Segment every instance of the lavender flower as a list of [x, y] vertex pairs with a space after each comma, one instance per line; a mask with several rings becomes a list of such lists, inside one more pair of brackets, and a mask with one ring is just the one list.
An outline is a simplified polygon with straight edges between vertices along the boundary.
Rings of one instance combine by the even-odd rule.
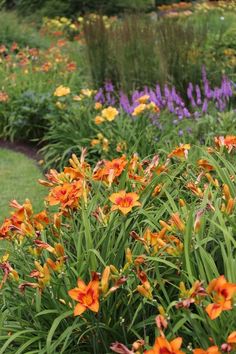
[[[162, 110], [167, 110], [177, 118], [173, 120], [173, 124], [178, 124], [179, 121], [183, 119], [192, 117], [198, 119], [202, 115], [207, 113], [210, 104], [215, 106], [218, 110], [222, 111], [226, 109], [229, 100], [233, 93], [233, 88], [235, 84], [223, 75], [220, 87], [216, 87], [212, 89], [208, 80], [205, 66], [202, 69], [202, 92], [199, 85], [195, 86], [190, 82], [187, 88], [187, 100], [185, 101], [176, 90], [175, 86], [170, 88], [166, 83], [162, 94], [161, 88], [159, 84], [156, 85], [155, 90], [148, 88], [146, 85], [143, 90], [136, 90], [132, 92], [130, 98], [122, 92], [119, 93], [118, 98], [115, 95], [114, 88], [111, 82], [106, 82], [104, 88], [99, 89], [94, 100], [100, 102], [105, 105], [119, 105], [127, 114], [132, 115], [133, 111], [139, 104], [138, 99], [144, 95], [149, 95], [149, 101], [155, 103]], [[150, 117], [152, 124], [157, 126], [161, 123], [156, 119], [159, 115], [150, 113]]]

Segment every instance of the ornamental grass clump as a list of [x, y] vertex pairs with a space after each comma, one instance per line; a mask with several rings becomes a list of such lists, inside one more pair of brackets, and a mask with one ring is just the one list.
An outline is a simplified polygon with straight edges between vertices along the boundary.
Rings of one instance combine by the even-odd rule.
[[69, 165], [59, 172], [52, 168], [40, 182], [43, 188], [48, 188], [48, 194], [45, 200], [45, 209], [35, 215], [31, 202], [26, 199], [23, 205], [14, 200], [10, 203], [13, 210], [0, 227], [1, 258], [0, 263], [1, 318], [0, 327], [1, 353], [123, 353], [196, 353], [235, 353], [236, 332], [235, 220], [236, 175], [235, 162], [236, 136], [220, 136], [209, 146], [202, 148], [185, 143], [168, 152], [161, 150], [143, 160], [136, 154], [129, 157], [124, 155], [115, 159], [98, 161], [95, 166], [88, 163], [84, 149], [80, 158], [72, 155]]

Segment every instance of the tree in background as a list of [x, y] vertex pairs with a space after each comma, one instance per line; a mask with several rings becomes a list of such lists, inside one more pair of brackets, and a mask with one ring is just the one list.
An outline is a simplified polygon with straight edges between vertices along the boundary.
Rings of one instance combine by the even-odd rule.
[[72, 16], [76, 14], [83, 14], [87, 12], [98, 12], [103, 13], [108, 15], [112, 15], [123, 12], [128, 11], [145, 11], [154, 10], [156, 3], [166, 2], [166, 0], [119, 0], [53, 0], [0, 0], [0, 8], [10, 9], [14, 9], [20, 14], [24, 16], [36, 15], [37, 16], [46, 16], [50, 17], [59, 16]]

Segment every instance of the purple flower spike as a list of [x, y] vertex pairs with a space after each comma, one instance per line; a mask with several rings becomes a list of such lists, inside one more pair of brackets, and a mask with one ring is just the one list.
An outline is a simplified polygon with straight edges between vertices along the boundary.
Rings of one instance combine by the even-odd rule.
[[206, 113], [208, 108], [208, 100], [206, 99], [205, 98], [203, 104], [202, 109], [202, 113]]

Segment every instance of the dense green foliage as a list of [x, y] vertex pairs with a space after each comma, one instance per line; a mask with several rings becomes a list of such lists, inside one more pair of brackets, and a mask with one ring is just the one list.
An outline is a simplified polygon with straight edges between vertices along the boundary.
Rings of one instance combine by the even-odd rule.
[[235, 54], [236, 48], [235, 32], [236, 28], [236, 12], [225, 12], [222, 19], [222, 12], [218, 10], [205, 11], [201, 11], [188, 16], [173, 18], [162, 18], [158, 19], [154, 16], [135, 15], [126, 17], [120, 21], [116, 21], [108, 27], [103, 17], [89, 18], [84, 22], [84, 30], [89, 63], [94, 84], [100, 86], [108, 79], [114, 81], [118, 87], [128, 92], [134, 88], [158, 84], [172, 83], [182, 94], [185, 90], [186, 86], [189, 82], [198, 83], [201, 73], [202, 65], [205, 65], [212, 81], [217, 84], [223, 72], [235, 78], [235, 65], [229, 62], [233, 58], [224, 51], [229, 48]]
[[59, 16], [72, 16], [83, 13], [96, 11], [112, 15], [125, 11], [131, 11], [136, 10], [140, 11], [153, 9], [155, 5], [153, 0], [66, 0], [68, 1], [60, 0], [2, 0], [2, 6], [8, 9], [14, 9], [20, 14], [26, 16], [35, 16], [36, 12], [40, 16], [46, 16], [50, 17]]

